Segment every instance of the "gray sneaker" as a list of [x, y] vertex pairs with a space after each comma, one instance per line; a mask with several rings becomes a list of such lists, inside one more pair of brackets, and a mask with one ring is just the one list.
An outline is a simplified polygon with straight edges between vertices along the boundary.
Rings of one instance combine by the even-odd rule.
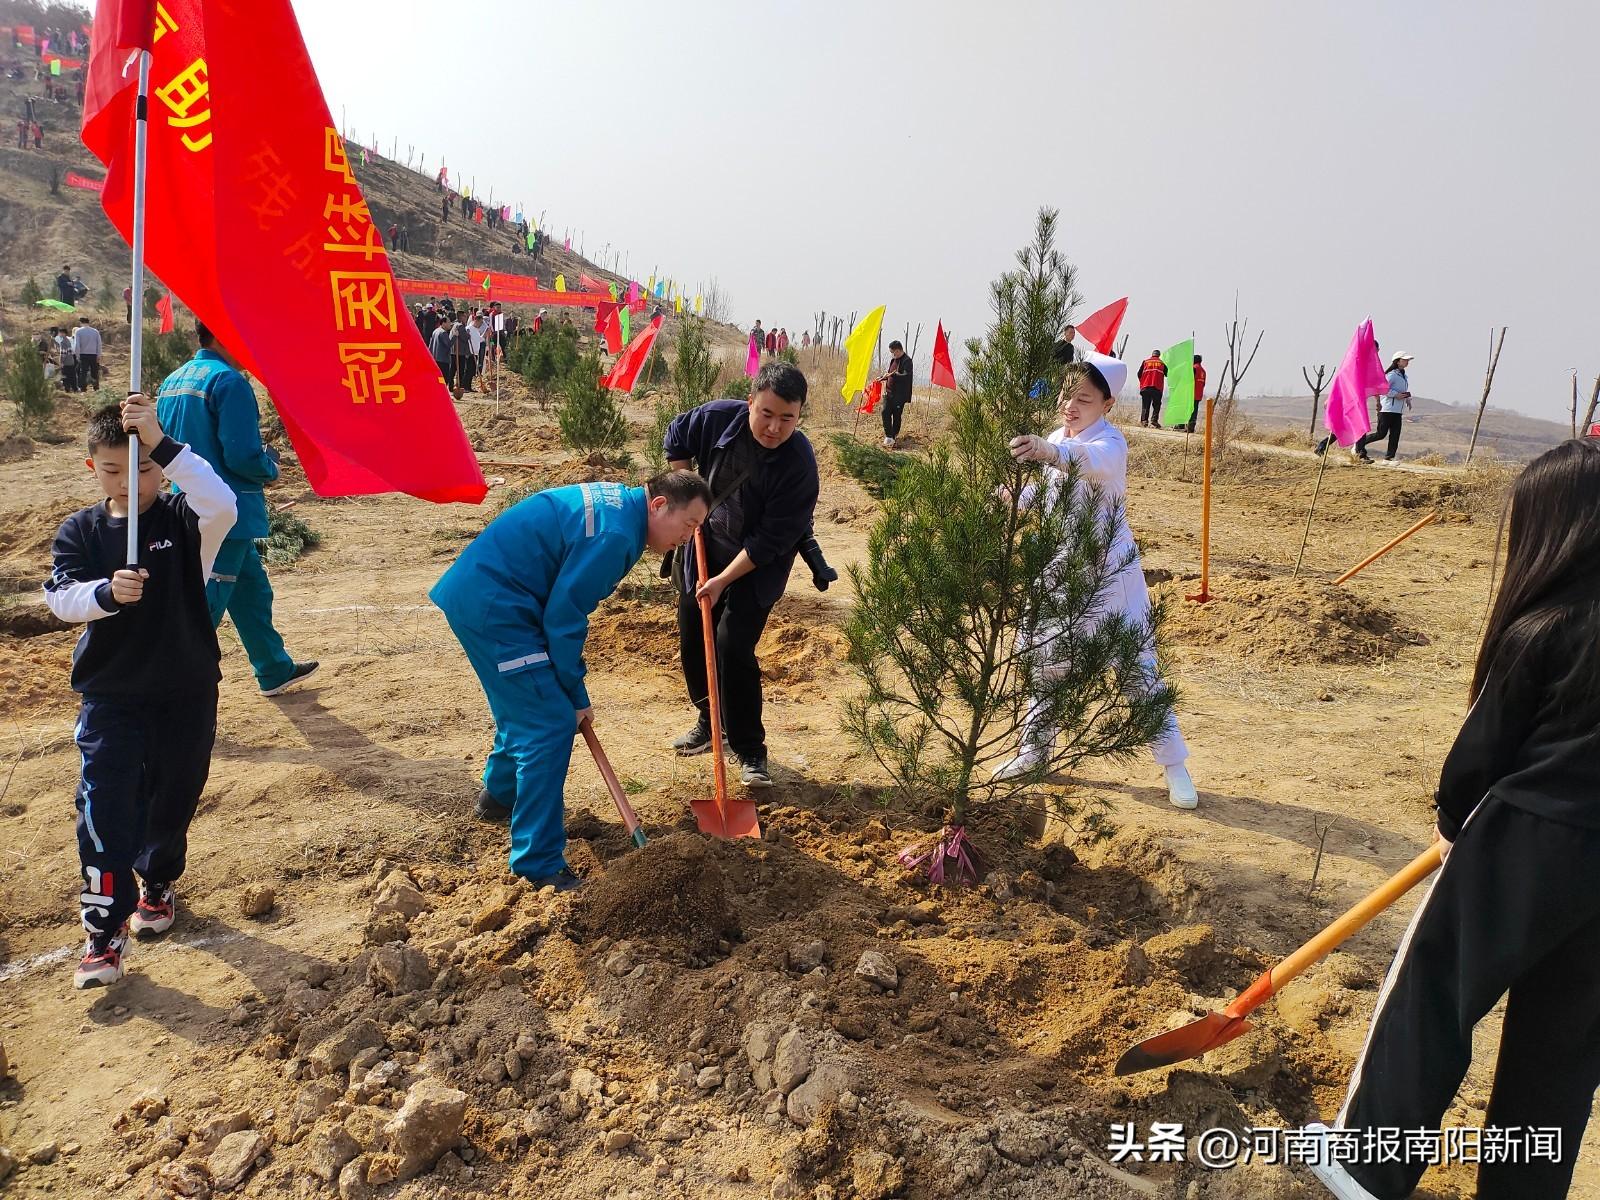
[[739, 756], [741, 771], [740, 778], [743, 785], [753, 788], [763, 788], [772, 786], [773, 781], [769, 771], [767, 760], [764, 756], [757, 758], [747, 758]]
[[671, 746], [679, 756], [694, 756], [709, 752], [712, 745], [712, 738], [709, 726], [698, 724], [672, 741]]

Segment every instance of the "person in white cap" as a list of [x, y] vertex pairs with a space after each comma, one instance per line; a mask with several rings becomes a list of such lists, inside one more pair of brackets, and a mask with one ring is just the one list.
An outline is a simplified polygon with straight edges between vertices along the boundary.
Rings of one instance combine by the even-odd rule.
[[1395, 461], [1402, 428], [1403, 413], [1411, 408], [1411, 395], [1406, 370], [1413, 356], [1404, 352], [1393, 356], [1387, 376], [1390, 391], [1379, 399], [1378, 424], [1372, 432], [1358, 440], [1351, 451], [1361, 462], [1372, 462], [1365, 449], [1368, 444], [1387, 437], [1387, 447], [1384, 461], [1391, 463]]
[[[1103, 504], [1117, 506], [1117, 529], [1109, 556], [1126, 564], [1106, 585], [1089, 619], [1097, 622], [1117, 613], [1135, 627], [1148, 629], [1150, 614], [1149, 595], [1136, 545], [1121, 506], [1126, 496], [1127, 444], [1122, 432], [1106, 419], [1128, 375], [1125, 362], [1086, 350], [1081, 361], [1065, 366], [1058, 408], [1064, 425], [1046, 437], [1022, 434], [1009, 443], [1014, 459], [1044, 463], [1043, 497], [1046, 504], [1055, 504], [1067, 476], [1064, 468], [1069, 460], [1078, 463], [1080, 492], [1098, 487]], [[1186, 766], [1189, 750], [1172, 716], [1151, 747], [1156, 763], [1164, 768], [1170, 803], [1181, 810], [1197, 808], [1198, 793]], [[995, 778], [1014, 778], [1033, 770], [1049, 754], [1058, 732], [1031, 714], [1025, 721], [1019, 754], [996, 771]], [[1062, 630], [1039, 629], [1032, 635], [1042, 644], [1063, 644]], [[1155, 657], [1152, 644], [1143, 658], [1150, 678], [1154, 679]], [[1022, 499], [1030, 503], [1039, 490], [1031, 486]]]

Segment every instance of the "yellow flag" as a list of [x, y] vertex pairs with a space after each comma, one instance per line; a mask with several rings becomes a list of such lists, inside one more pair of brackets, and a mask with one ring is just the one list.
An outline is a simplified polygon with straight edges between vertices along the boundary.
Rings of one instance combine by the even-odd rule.
[[694, 311], [697, 315], [701, 313], [702, 309], [702, 294], [697, 294], [694, 299]]
[[646, 288], [646, 291], [653, 296], [655, 291], [656, 276], [652, 273], [649, 278]]
[[845, 348], [848, 355], [848, 361], [841, 393], [847, 403], [853, 403], [855, 394], [865, 388], [876, 343], [885, 313], [886, 306], [881, 305], [862, 317], [845, 341]]
[[680, 294], [675, 297], [675, 311], [677, 315], [682, 315], [684, 309], [683, 302], [683, 296]]
[[559, 274], [555, 277], [554, 290], [563, 294], [566, 290], [566, 283], [564, 278], [564, 274]]

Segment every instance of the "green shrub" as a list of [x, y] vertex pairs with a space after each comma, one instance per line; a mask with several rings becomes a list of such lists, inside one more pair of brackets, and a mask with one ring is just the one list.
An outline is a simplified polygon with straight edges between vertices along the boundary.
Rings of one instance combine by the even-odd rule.
[[740, 374], [728, 380], [723, 386], [720, 398], [730, 398], [748, 401], [750, 396], [752, 381], [750, 377]]
[[578, 333], [574, 326], [548, 325], [538, 333], [524, 333], [517, 338], [509, 362], [510, 368], [522, 377], [533, 391], [542, 409], [547, 408], [550, 393], [573, 369], [579, 360]]
[[791, 345], [783, 348], [776, 356], [778, 360], [793, 365], [799, 365], [799, 353], [798, 349]]
[[43, 293], [35, 279], [30, 276], [25, 282], [20, 294], [21, 303], [25, 306], [30, 308], [36, 306], [44, 297]]
[[55, 402], [52, 390], [46, 378], [37, 347], [25, 339], [13, 346], [5, 379], [6, 392], [16, 408], [18, 425], [26, 432], [42, 432], [54, 411]]
[[890, 452], [873, 443], [860, 441], [845, 433], [837, 432], [830, 435], [835, 448], [840, 470], [861, 483], [873, 498], [881, 499], [892, 490], [907, 456]]
[[561, 388], [564, 398], [558, 417], [558, 422], [563, 440], [569, 447], [581, 453], [616, 452], [626, 443], [628, 427], [620, 406], [610, 390], [599, 386], [601, 367], [598, 355], [592, 353], [579, 359], [563, 380]]
[[171, 334], [146, 335], [142, 343], [141, 378], [142, 387], [146, 394], [155, 395], [166, 378], [191, 358], [195, 352], [196, 344], [187, 333], [177, 328]]
[[307, 550], [320, 544], [320, 536], [299, 518], [286, 511], [268, 510], [269, 536], [256, 541], [268, 565], [284, 565], [293, 562]]

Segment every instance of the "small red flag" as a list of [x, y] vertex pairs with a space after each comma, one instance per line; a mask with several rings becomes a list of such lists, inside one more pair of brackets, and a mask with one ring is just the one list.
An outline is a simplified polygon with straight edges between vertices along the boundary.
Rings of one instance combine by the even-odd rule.
[[861, 413], [872, 413], [882, 398], [884, 386], [884, 382], [881, 378], [869, 384], [865, 390], [863, 402], [860, 409]]
[[958, 387], [951, 360], [947, 335], [943, 329], [941, 320], [937, 328], [934, 346], [931, 385], [953, 389]]
[[1093, 345], [1098, 352], [1105, 355], [1113, 355], [1115, 342], [1128, 305], [1128, 298], [1124, 297], [1099, 310], [1076, 324], [1077, 333]]
[[[115, 32], [110, 44], [120, 48], [149, 50], [153, 48], [157, 14], [156, 0], [110, 0], [115, 8]], [[107, 0], [101, 0], [97, 10], [96, 28], [102, 28], [100, 21], [106, 14]]]
[[161, 319], [159, 334], [169, 334], [174, 331], [175, 325], [173, 305], [170, 292], [156, 302], [155, 308]]
[[632, 341], [601, 381], [601, 385], [610, 389], [631, 392], [639, 373], [648, 357], [663, 320], [662, 316], [657, 316]]
[[613, 304], [609, 308], [604, 325], [603, 333], [608, 353], [616, 354], [622, 349], [622, 337], [619, 312], [618, 306]]

